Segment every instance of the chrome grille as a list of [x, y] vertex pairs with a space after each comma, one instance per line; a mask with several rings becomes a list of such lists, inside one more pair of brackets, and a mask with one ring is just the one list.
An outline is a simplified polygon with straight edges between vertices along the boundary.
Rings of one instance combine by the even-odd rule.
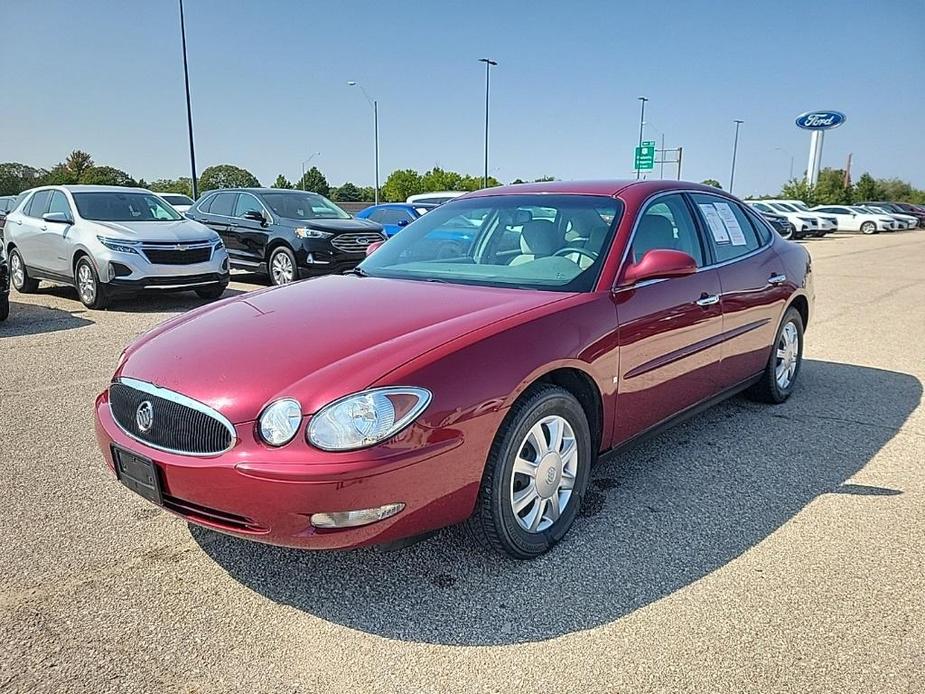
[[195, 242], [146, 242], [142, 244], [142, 251], [152, 264], [178, 265], [185, 265], [206, 262], [212, 257], [212, 241], [197, 241]]
[[331, 239], [331, 244], [340, 251], [347, 253], [356, 253], [360, 254], [365, 253], [367, 247], [372, 243], [384, 240], [383, 236], [376, 232], [364, 232], [362, 233], [347, 233], [338, 235]]
[[[152, 447], [169, 452], [200, 456], [217, 455], [231, 448], [235, 440], [235, 432], [230, 422], [219, 413], [199, 402], [175, 392], [133, 379], [124, 378], [112, 383], [109, 389], [110, 409], [115, 421], [126, 434]], [[139, 409], [146, 401], [151, 407], [142, 408], [150, 412], [150, 419], [144, 431], [139, 424], [139, 418], [145, 424], [144, 418], [139, 416]]]

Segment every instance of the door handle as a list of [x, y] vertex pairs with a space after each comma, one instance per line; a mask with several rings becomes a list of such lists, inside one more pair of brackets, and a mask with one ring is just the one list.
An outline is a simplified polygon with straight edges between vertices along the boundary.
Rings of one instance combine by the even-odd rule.
[[39, 228], [43, 231], [45, 231], [49, 228], [45, 225], [44, 225]]
[[785, 283], [787, 279], [786, 275], [782, 274], [773, 274], [768, 278], [768, 283], [772, 285], [780, 285]]
[[710, 306], [719, 303], [720, 299], [719, 295], [708, 295], [705, 293], [695, 302], [698, 306], [705, 307]]

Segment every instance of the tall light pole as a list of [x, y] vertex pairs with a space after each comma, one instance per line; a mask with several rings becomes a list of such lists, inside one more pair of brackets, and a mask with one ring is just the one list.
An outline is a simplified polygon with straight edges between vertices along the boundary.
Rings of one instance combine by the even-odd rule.
[[379, 204], [380, 181], [379, 174], [379, 139], [378, 116], [378, 101], [370, 97], [362, 85], [355, 81], [348, 81], [346, 85], [359, 87], [367, 101], [368, 101], [373, 110], [374, 120], [374, 139], [375, 181], [374, 203]]
[[188, 128], [191, 172], [191, 193], [194, 200], [198, 198], [197, 172], [196, 168], [194, 147], [193, 128], [191, 112], [191, 107], [186, 39], [183, 0], [179, 0], [179, 7], [183, 61], [185, 88]]
[[489, 96], [490, 74], [490, 67], [499, 65], [497, 62], [488, 58], [480, 58], [479, 61], [485, 63], [486, 67], [485, 96], [485, 120], [484, 143], [484, 165], [483, 188], [488, 188], [489, 136]]
[[732, 162], [729, 187], [729, 193], [733, 193], [733, 189], [737, 150], [737, 145], [740, 125], [745, 121], [736, 119], [738, 120], [734, 120], [735, 126], [735, 132], [734, 145], [732, 157]]
[[315, 152], [302, 162], [302, 176], [300, 180], [302, 190], [305, 191], [305, 185], [306, 165], [311, 162], [313, 158], [320, 155], [320, 152]]
[[793, 172], [794, 158], [793, 154], [786, 149], [778, 146], [773, 149], [783, 152], [790, 157], [789, 174], [788, 181], [793, 180]]
[[[640, 126], [639, 132], [638, 147], [641, 148], [643, 139], [644, 119], [645, 109], [645, 105], [648, 100], [649, 99], [641, 95], [638, 99], [641, 103]], [[638, 167], [636, 170], [636, 179], [638, 180], [640, 177], [640, 171]]]

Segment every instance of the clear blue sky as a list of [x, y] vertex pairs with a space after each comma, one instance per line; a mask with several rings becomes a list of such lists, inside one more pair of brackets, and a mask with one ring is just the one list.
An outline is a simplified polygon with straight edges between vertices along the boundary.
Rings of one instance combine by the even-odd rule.
[[[925, 2], [918, 0], [773, 2], [503, 2], [346, 2], [185, 0], [198, 168], [226, 161], [248, 168], [266, 185], [279, 173], [297, 179], [301, 160], [313, 153], [331, 183], [372, 184], [372, 113], [361, 93], [345, 82], [358, 79], [380, 103], [381, 169], [442, 167], [477, 174], [482, 170], [484, 68], [476, 59], [485, 55], [500, 61], [492, 76], [492, 174], [504, 181], [550, 175], [562, 178], [628, 177], [638, 129], [640, 95], [648, 96], [646, 136], [684, 147], [684, 179], [716, 178], [728, 185], [734, 118], [743, 119], [735, 193], [775, 192], [788, 175], [791, 154], [797, 176], [805, 170], [809, 135], [793, 125], [794, 116], [813, 108], [845, 111], [848, 123], [827, 135], [823, 165], [841, 167], [852, 151], [855, 177], [867, 169], [876, 176], [898, 176], [925, 188]], [[0, 108], [0, 159], [50, 167], [76, 146], [90, 152], [98, 163], [113, 165], [148, 180], [189, 174], [177, 6], [173, 0], [118, 1], [1, 0], [0, 60], [6, 86]]]

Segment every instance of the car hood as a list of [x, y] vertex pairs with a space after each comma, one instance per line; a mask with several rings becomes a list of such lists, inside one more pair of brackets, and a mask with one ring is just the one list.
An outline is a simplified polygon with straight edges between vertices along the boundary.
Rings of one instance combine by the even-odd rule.
[[573, 295], [568, 293], [485, 287], [353, 276], [327, 276], [282, 287], [249, 293], [197, 309], [156, 327], [127, 349], [115, 375], [135, 378], [184, 394], [217, 409], [235, 424], [255, 420], [264, 406], [278, 397], [298, 398], [306, 415], [342, 395], [362, 390], [404, 364], [466, 334], [515, 315], [524, 314]]
[[99, 235], [127, 240], [161, 242], [170, 242], [191, 241], [217, 238], [217, 234], [201, 223], [186, 219], [173, 221], [151, 222], [122, 222], [92, 221]]
[[294, 227], [306, 227], [336, 234], [354, 232], [381, 232], [383, 228], [381, 224], [372, 221], [367, 219], [355, 218], [348, 219], [320, 219], [300, 220], [284, 219], [283, 222]]

